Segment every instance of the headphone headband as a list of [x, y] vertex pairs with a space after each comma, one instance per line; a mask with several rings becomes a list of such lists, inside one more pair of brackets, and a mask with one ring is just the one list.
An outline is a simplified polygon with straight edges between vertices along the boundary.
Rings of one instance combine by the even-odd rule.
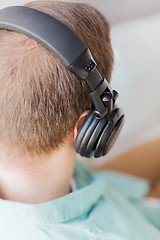
[[38, 41], [50, 51], [56, 55], [62, 62], [67, 67], [73, 63], [87, 48], [86, 46], [75, 33], [62, 23], [54, 18], [40, 11], [30, 8], [22, 6], [14, 6], [8, 7], [0, 10], [0, 27], [5, 29], [19, 32], [32, 38]]
[[[106, 115], [109, 110], [109, 106], [113, 105], [110, 102], [112, 101], [113, 97], [112, 91], [107, 81], [101, 76], [96, 67], [96, 64], [88, 48], [78, 36], [69, 28], [59, 21], [49, 15], [37, 10], [30, 8], [22, 6], [12, 6], [0, 10], [0, 28], [14, 31], [19, 32], [32, 38], [36, 40], [44, 46], [50, 51], [58, 57], [65, 66], [79, 78], [86, 81], [91, 90], [91, 97], [93, 101], [96, 108], [95, 115], [97, 118], [101, 118]], [[104, 104], [99, 93], [99, 88], [103, 83], [103, 90], [107, 89], [107, 92], [109, 92], [110, 98], [108, 101], [107, 106]]]

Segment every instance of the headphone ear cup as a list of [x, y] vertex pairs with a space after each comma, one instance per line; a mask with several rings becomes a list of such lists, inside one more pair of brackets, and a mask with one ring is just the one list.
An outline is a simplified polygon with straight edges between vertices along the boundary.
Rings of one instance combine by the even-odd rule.
[[89, 113], [85, 120], [80, 128], [75, 141], [75, 148], [76, 152], [80, 154], [81, 156], [85, 156], [86, 147], [91, 135], [95, 128], [99, 120], [94, 117], [94, 110], [92, 109]]
[[75, 141], [75, 148], [76, 152], [80, 154], [81, 156], [89, 158], [93, 156], [96, 158], [98, 158], [105, 155], [109, 150], [113, 144], [119, 133], [122, 125], [123, 123], [124, 115], [121, 110], [115, 105], [113, 111], [104, 117], [100, 119], [97, 119], [94, 115], [94, 108], [92, 108], [85, 120], [80, 128]]

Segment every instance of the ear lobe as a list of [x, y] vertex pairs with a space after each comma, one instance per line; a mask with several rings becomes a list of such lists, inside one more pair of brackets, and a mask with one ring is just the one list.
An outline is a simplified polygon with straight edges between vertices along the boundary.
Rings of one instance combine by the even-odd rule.
[[89, 113], [89, 110], [87, 110], [81, 114], [75, 126], [74, 131], [74, 142], [76, 138], [76, 137], [81, 126]]

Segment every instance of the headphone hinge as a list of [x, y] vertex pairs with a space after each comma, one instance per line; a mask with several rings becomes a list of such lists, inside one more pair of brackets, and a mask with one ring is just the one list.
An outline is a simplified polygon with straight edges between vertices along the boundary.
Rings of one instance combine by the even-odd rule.
[[95, 108], [95, 117], [99, 119], [105, 116], [107, 113], [112, 111], [113, 103], [113, 96], [111, 88], [110, 88], [108, 83], [106, 79], [103, 79], [101, 82], [93, 92], [90, 92], [91, 97], [93, 101]]

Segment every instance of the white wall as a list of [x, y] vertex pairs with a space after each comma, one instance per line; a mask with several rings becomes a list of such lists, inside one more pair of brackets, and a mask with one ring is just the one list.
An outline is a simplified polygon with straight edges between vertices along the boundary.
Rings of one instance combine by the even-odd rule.
[[[158, 0], [133, 0], [135, 1], [127, 0], [65, 0], [63, 1], [79, 2], [83, 2], [92, 5], [98, 9], [106, 16], [109, 21], [111, 25], [130, 20], [137, 18], [141, 18], [145, 16], [156, 14], [160, 11], [160, 1]], [[32, 1], [33, 0], [27, 1], [29, 0], [1, 0], [0, 3], [0, 8], [3, 8], [8, 6], [17, 5], [22, 5], [28, 2]]]
[[119, 103], [123, 108], [126, 114], [126, 119], [124, 127], [119, 139], [111, 152], [113, 155], [144, 141], [148, 141], [153, 138], [160, 137], [160, 60], [160, 14], [154, 15], [123, 24], [115, 25], [112, 29], [112, 43], [114, 48], [115, 58], [115, 65], [112, 77], [112, 87], [118, 89], [120, 94], [119, 99]]
[[4, 8], [10, 6], [15, 6], [18, 5], [16, 6], [22, 5], [28, 2], [29, 2], [31, 1], [19, 0], [1, 0], [0, 3], [0, 8]]

